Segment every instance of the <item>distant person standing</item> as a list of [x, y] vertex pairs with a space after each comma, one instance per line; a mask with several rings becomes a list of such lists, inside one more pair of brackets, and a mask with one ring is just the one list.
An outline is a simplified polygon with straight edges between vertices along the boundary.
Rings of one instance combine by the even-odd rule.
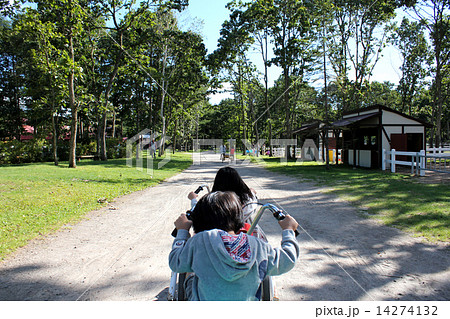
[[223, 143], [220, 147], [220, 157], [222, 161], [224, 161], [227, 149], [227, 148]]
[[153, 138], [150, 144], [150, 153], [153, 158], [157, 157], [156, 156], [156, 143], [154, 139]]

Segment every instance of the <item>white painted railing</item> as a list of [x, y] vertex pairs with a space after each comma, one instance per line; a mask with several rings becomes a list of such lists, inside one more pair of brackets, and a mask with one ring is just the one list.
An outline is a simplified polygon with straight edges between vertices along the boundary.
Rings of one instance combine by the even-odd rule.
[[[431, 171], [443, 173], [450, 173], [450, 148], [437, 148], [434, 153], [432, 149], [422, 150], [419, 152], [409, 152], [397, 151], [394, 149], [387, 151], [383, 148], [382, 157], [382, 170], [386, 170], [386, 164], [390, 164], [391, 172], [395, 173], [396, 165], [403, 165], [411, 167], [411, 174], [417, 173], [417, 175], [424, 176], [426, 171]], [[411, 161], [404, 161], [398, 160], [397, 156], [401, 155], [411, 157]]]
[[[382, 156], [382, 170], [386, 170], [386, 164], [389, 163], [390, 167], [392, 173], [395, 173], [396, 169], [396, 165], [402, 165], [411, 167], [411, 175], [416, 171], [418, 175], [423, 176], [425, 175], [426, 163], [426, 154], [424, 150], [422, 150], [419, 152], [411, 152], [397, 151], [393, 148], [390, 152], [383, 149]], [[411, 161], [402, 161], [397, 159], [396, 156], [411, 156]]]
[[440, 147], [436, 148], [427, 148], [426, 153], [427, 151], [427, 154], [435, 156], [450, 156], [450, 147]]

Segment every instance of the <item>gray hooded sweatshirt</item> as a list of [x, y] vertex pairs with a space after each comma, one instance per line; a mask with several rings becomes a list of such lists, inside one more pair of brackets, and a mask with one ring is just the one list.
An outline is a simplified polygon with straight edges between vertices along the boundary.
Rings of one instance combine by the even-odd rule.
[[201, 232], [190, 238], [189, 232], [185, 230], [179, 230], [177, 236], [174, 241], [172, 250], [169, 256], [169, 265], [172, 271], [180, 273], [189, 272], [195, 273], [192, 285], [192, 295], [190, 300], [231, 300], [236, 301], [259, 300], [260, 296], [259, 286], [265, 277], [279, 275], [287, 272], [293, 268], [299, 255], [299, 246], [292, 230], [283, 230], [281, 247], [274, 249], [267, 243], [252, 236], [247, 236], [251, 253], [247, 262], [237, 262], [226, 249], [221, 236], [221, 230], [214, 229]]

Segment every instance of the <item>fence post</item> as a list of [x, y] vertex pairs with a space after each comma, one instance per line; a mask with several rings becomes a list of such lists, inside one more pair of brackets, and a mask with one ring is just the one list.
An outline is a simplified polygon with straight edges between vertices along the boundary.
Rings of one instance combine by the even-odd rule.
[[391, 152], [391, 172], [394, 173], [395, 173], [395, 159], [396, 161], [395, 149], [392, 149]]
[[419, 167], [420, 165], [419, 172], [420, 172], [419, 175], [421, 176], [425, 176], [426, 160], [426, 152], [425, 150], [421, 150], [420, 153], [420, 162]]
[[383, 171], [386, 170], [386, 150], [384, 149], [382, 149], [382, 169]]

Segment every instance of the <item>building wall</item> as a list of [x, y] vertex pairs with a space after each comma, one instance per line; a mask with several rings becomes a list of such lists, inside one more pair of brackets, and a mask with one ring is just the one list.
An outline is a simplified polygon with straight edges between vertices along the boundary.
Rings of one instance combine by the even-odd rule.
[[382, 123], [385, 124], [393, 124], [414, 125], [422, 125], [421, 123], [412, 119], [406, 118], [398, 114], [384, 110], [383, 109], [382, 116]]
[[[421, 123], [411, 119], [406, 118], [398, 114], [383, 110], [382, 123], [387, 134], [390, 138], [391, 134], [397, 134], [420, 133], [424, 135], [424, 141], [425, 139], [425, 127]], [[382, 149], [386, 149], [388, 152], [391, 148], [388, 140], [384, 133], [382, 133]], [[388, 126], [394, 124], [396, 126]], [[418, 125], [416, 126], [408, 126], [410, 125]]]
[[[356, 166], [371, 168], [371, 161], [372, 151], [370, 150], [356, 150]], [[349, 165], [353, 165], [353, 154], [354, 150], [350, 149], [348, 152], [349, 156], [348, 161]]]

